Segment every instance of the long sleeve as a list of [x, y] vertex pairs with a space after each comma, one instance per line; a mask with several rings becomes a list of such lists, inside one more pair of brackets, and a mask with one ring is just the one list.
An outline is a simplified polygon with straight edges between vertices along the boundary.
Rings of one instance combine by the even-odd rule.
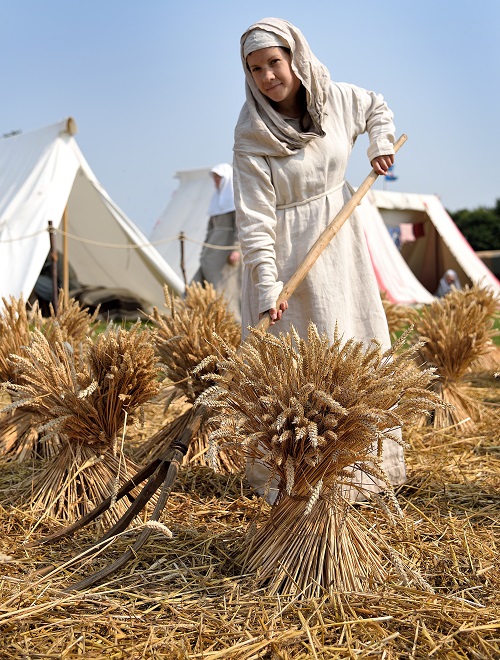
[[236, 153], [234, 157], [234, 184], [237, 230], [244, 263], [252, 272], [252, 276], [258, 283], [259, 314], [275, 306], [278, 297], [284, 285], [278, 279], [275, 248], [276, 236], [276, 197], [270, 170], [265, 158]]
[[367, 132], [369, 137], [369, 147], [367, 151], [369, 161], [378, 156], [392, 154], [394, 153], [395, 131], [392, 112], [387, 105], [382, 95], [356, 86], [344, 83], [336, 83], [339, 87], [352, 95], [353, 121], [353, 139], [363, 133]]

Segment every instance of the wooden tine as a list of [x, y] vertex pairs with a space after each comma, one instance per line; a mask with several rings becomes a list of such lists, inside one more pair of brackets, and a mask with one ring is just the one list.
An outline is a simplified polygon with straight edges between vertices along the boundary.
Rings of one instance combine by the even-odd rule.
[[[27, 548], [34, 547], [40, 545], [52, 543], [60, 539], [71, 536], [77, 531], [93, 521], [110, 507], [113, 500], [113, 496], [109, 496], [97, 506], [74, 523], [51, 535], [36, 540], [26, 544]], [[136, 487], [155, 472], [161, 461], [159, 457], [145, 467], [137, 472], [132, 478], [125, 483], [117, 493], [115, 502], [126, 496]], [[138, 499], [129, 497], [132, 504]]]
[[[76, 591], [80, 591], [88, 588], [112, 574], [128, 563], [139, 551], [146, 542], [153, 530], [152, 528], [147, 526], [142, 531], [133, 545], [128, 548], [116, 561], [93, 574], [90, 575], [74, 585], [67, 587], [64, 592]], [[178, 446], [173, 448], [172, 457], [164, 475], [162, 488], [150, 520], [157, 521], [162, 513], [175, 482], [178, 471], [186, 452], [186, 446]], [[99, 544], [123, 530], [117, 529], [118, 525], [115, 525], [114, 535], [110, 531], [100, 540]], [[160, 481], [153, 492], [157, 490], [161, 482]], [[158, 478], [162, 471], [158, 471]], [[162, 467], [167, 465], [167, 463], [163, 463]], [[159, 479], [155, 479], [156, 484]]]

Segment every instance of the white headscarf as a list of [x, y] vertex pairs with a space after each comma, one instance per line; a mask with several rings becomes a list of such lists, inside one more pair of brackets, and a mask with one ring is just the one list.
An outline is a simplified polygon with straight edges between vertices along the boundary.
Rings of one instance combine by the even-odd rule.
[[232, 165], [224, 162], [213, 167], [210, 171], [211, 174], [215, 173], [221, 177], [219, 188], [215, 190], [208, 208], [208, 216], [212, 216], [224, 214], [235, 210], [233, 184], [233, 170]]
[[[246, 102], [241, 111], [235, 131], [235, 151], [241, 151], [247, 154], [262, 156], [286, 156], [295, 153], [306, 146], [310, 140], [323, 136], [323, 115], [330, 87], [330, 76], [326, 67], [315, 57], [300, 30], [285, 20], [274, 18], [265, 18], [252, 25], [241, 37], [241, 57], [246, 79]], [[288, 123], [272, 106], [269, 101], [258, 89], [246, 64], [247, 55], [257, 49], [261, 41], [262, 31], [272, 34], [279, 44], [285, 43], [290, 50], [292, 69], [306, 89], [307, 110], [314, 125], [309, 132], [299, 132]]]

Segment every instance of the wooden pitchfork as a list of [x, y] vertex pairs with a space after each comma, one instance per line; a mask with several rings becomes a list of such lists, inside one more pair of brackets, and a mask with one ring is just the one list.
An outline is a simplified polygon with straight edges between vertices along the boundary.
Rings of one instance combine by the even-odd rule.
[[[116, 523], [106, 532], [102, 538], [72, 561], [77, 561], [93, 554], [114, 537], [126, 530], [129, 524], [143, 509], [158, 489], [161, 489], [150, 521], [158, 521], [168, 499], [184, 456], [188, 450], [190, 442], [209, 415], [208, 409], [201, 404], [192, 419], [178, 439], [171, 443], [164, 454], [136, 473], [134, 477], [124, 484], [117, 494], [115, 501], [127, 496], [131, 501], [130, 507]], [[347, 220], [378, 177], [373, 168], [368, 176], [319, 237], [307, 254], [302, 263], [284, 286], [276, 304], [277, 309], [281, 302], [288, 300], [305, 277], [322, 252]], [[117, 571], [135, 556], [147, 540], [152, 531], [152, 527], [145, 527], [136, 540], [116, 561], [68, 588], [65, 591], [86, 589]], [[73, 524], [54, 534], [40, 539], [28, 545], [28, 547], [53, 542], [59, 539], [70, 536], [94, 520], [111, 506], [112, 500], [111, 495], [95, 508]], [[256, 327], [266, 331], [271, 323], [271, 318], [266, 314]], [[131, 491], [147, 479], [149, 479], [135, 499], [130, 496]], [[406, 141], [407, 136], [403, 134], [393, 146], [396, 153]], [[53, 566], [44, 570], [43, 574], [53, 571]]]

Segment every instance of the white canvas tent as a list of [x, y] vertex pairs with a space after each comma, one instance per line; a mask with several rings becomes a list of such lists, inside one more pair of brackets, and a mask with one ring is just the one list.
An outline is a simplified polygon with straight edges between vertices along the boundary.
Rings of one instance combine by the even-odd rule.
[[462, 284], [477, 284], [490, 287], [500, 294], [500, 282], [477, 255], [453, 221], [437, 195], [430, 194], [403, 193], [371, 190], [370, 199], [380, 212], [386, 225], [390, 227], [410, 227], [410, 240], [401, 246], [401, 253], [414, 274], [427, 290], [433, 292], [437, 289], [440, 278], [448, 268], [456, 271]]
[[[177, 172], [175, 176], [180, 182], [171, 199], [153, 227], [150, 239], [160, 253], [180, 277], [186, 276], [187, 283], [191, 280], [198, 268], [202, 243], [206, 235], [208, 219], [207, 209], [215, 189], [209, 167]], [[186, 236], [183, 242], [183, 255], [181, 255], [181, 246], [178, 238], [181, 232]]]
[[[179, 241], [177, 237], [183, 231], [187, 239], [184, 242], [184, 265], [187, 281], [194, 275], [199, 265], [200, 245], [205, 236], [208, 218], [207, 209], [214, 190], [208, 167], [194, 170], [180, 171], [176, 175], [180, 182], [169, 203], [155, 224], [150, 238], [158, 250], [171, 265], [178, 275], [182, 276]], [[419, 282], [408, 267], [391, 238], [377, 209], [366, 197], [358, 209], [358, 213], [362, 220], [379, 288], [385, 292], [391, 301], [403, 304], [420, 304], [432, 302], [433, 297]]]
[[[48, 221], [52, 221], [54, 227], [59, 228], [64, 214], [67, 219], [66, 230], [69, 262], [76, 273], [79, 282], [86, 286], [124, 289], [150, 305], [164, 307], [163, 285], [167, 285], [177, 292], [183, 292], [185, 285], [143, 234], [125, 215], [111, 199], [96, 178], [73, 137], [77, 127], [73, 119], [69, 118], [59, 123], [37, 130], [0, 139], [0, 297], [29, 297], [50, 249], [50, 241], [47, 229]], [[62, 236], [57, 235], [58, 249], [63, 250]]]

